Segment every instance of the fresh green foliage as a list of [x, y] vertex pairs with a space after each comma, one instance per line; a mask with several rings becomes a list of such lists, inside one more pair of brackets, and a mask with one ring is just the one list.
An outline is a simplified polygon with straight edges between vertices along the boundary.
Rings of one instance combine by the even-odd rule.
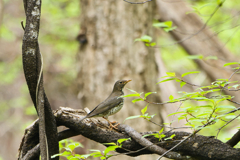
[[52, 158], [59, 156], [61, 156], [67, 158], [69, 160], [75, 160], [84, 159], [84, 160], [90, 156], [91, 156], [90, 154], [82, 155], [76, 154], [74, 153], [74, 149], [78, 147], [82, 147], [83, 149], [83, 145], [82, 144], [78, 142], [74, 142], [73, 140], [66, 139], [59, 142], [59, 147], [60, 151], [64, 151], [62, 153], [56, 154], [51, 157]]
[[[171, 103], [182, 102], [181, 111], [175, 112], [168, 115], [169, 116], [177, 116], [178, 120], [184, 119], [188, 122], [184, 125], [191, 127], [194, 131], [204, 130], [208, 128], [212, 125], [217, 126], [221, 126], [222, 124], [237, 118], [237, 113], [233, 112], [237, 107], [227, 104], [226, 106], [226, 101], [232, 99], [233, 97], [229, 95], [223, 94], [222, 92], [225, 88], [230, 89], [238, 89], [239, 86], [238, 81], [231, 81], [225, 78], [226, 79], [218, 79], [209, 85], [202, 86], [197, 88], [196, 90], [192, 92], [180, 91], [180, 96], [176, 98], [172, 95], [169, 96], [169, 101], [163, 103]], [[144, 93], [139, 93], [133, 90], [129, 91], [134, 92], [134, 94], [126, 95], [126, 97], [132, 97], [137, 96], [138, 98], [133, 100], [133, 103], [140, 101], [144, 101], [148, 103], [146, 107], [141, 110], [142, 115], [137, 115], [126, 118], [126, 120], [137, 118], [143, 118], [149, 120], [153, 117], [149, 117], [147, 111], [148, 105], [155, 102], [149, 102], [145, 98], [153, 92], [146, 93], [144, 97], [140, 97]], [[198, 71], [187, 72], [182, 74], [179, 78], [175, 72], [167, 72], [165, 76], [161, 78], [167, 78], [157, 83], [163, 83], [172, 80], [174, 80], [179, 83], [181, 87], [187, 84], [190, 85], [195, 85], [190, 83], [183, 79], [183, 78], [192, 74], [201, 73]], [[156, 133], [150, 134], [144, 136], [153, 136], [161, 140], [166, 136], [162, 133], [163, 129]], [[194, 56], [193, 59], [198, 59], [205, 60], [206, 58], [202, 56]], [[224, 65], [224, 66], [240, 64], [237, 62], [232, 62]], [[217, 59], [214, 57], [209, 57], [209, 59]], [[170, 138], [171, 140], [174, 136]]]
[[125, 139], [118, 139], [117, 144], [113, 142], [109, 143], [104, 143], [102, 144], [109, 146], [102, 152], [99, 150], [89, 150], [94, 152], [88, 155], [91, 155], [89, 156], [96, 157], [100, 157], [100, 159], [107, 159], [111, 157], [112, 155], [107, 153], [111, 152], [109, 151], [114, 151], [118, 148], [122, 148], [122, 143], [128, 140], [132, 140], [129, 138]]
[[147, 134], [142, 137], [153, 136], [154, 136], [154, 137], [159, 139], [159, 141], [163, 139], [161, 138], [163, 138], [167, 135], [162, 134], [162, 133], [164, 129], [163, 127], [158, 133]]
[[131, 116], [125, 119], [124, 121], [137, 118], [143, 118], [147, 120], [149, 120], [153, 118], [156, 114], [152, 115], [148, 115], [148, 113], [146, 113], [148, 105], [148, 103], [141, 111], [142, 115], [139, 115]]
[[[181, 78], [177, 77], [175, 72], [166, 72], [167, 75], [162, 77], [163, 78], [168, 78], [166, 79], [165, 79], [157, 83], [157, 84], [169, 81], [174, 80], [177, 82], [180, 82], [180, 86], [182, 87], [186, 84], [188, 84]], [[190, 74], [201, 73], [198, 71], [190, 71], [192, 72], [187, 72], [182, 74], [181, 77], [185, 77], [185, 76]], [[173, 98], [171, 97], [168, 98], [172, 98], [170, 100]]]
[[200, 73], [200, 71], [194, 71], [190, 72], [187, 72], [183, 74], [182, 73], [182, 77], [186, 76], [187, 75], [196, 73]]
[[231, 65], [240, 65], [240, 62], [232, 62], [224, 64], [224, 67]]
[[160, 142], [163, 138], [163, 140], [168, 140], [172, 139], [177, 135], [174, 134], [169, 137], [165, 138], [167, 136], [161, 132], [165, 131], [164, 130], [164, 128], [163, 128], [157, 133], [147, 134], [142, 137], [154, 136], [154, 137], [159, 139]]
[[164, 31], [167, 32], [171, 31], [177, 28], [176, 26], [172, 27], [172, 21], [168, 21], [162, 22], [155, 21], [153, 24], [154, 27], [159, 28], [163, 28]]
[[149, 47], [149, 46], [154, 47], [156, 44], [156, 42], [152, 42], [152, 37], [148, 36], [149, 35], [145, 35], [140, 38], [135, 39], [135, 41], [140, 41], [145, 42], [145, 45]]

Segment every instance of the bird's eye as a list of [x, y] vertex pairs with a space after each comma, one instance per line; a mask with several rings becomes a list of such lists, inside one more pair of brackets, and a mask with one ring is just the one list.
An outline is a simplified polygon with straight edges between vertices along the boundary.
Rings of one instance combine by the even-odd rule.
[[120, 84], [122, 83], [121, 81]]

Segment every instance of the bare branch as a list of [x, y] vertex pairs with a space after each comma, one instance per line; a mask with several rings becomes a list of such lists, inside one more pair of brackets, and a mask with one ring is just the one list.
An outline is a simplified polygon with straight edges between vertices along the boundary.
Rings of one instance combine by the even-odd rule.
[[143, 4], [151, 1], [153, 0], [149, 0], [142, 2], [131, 2], [126, 0], [122, 0], [124, 1], [131, 4]]

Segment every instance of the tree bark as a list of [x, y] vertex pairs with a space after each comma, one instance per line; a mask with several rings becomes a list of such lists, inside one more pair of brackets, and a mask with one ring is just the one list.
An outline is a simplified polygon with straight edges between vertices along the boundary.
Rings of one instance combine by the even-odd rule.
[[[129, 88], [141, 92], [157, 91], [158, 94], [149, 96], [152, 101], [160, 101], [159, 94], [159, 90], [156, 84], [158, 81], [158, 69], [155, 60], [155, 50], [145, 46], [143, 42], [134, 42], [134, 39], [139, 38], [144, 35], [151, 35], [155, 40], [155, 31], [153, 31], [152, 22], [156, 9], [155, 1], [141, 5], [134, 5], [121, 1], [116, 1], [112, 0], [108, 1], [81, 0], [81, 32], [78, 39], [81, 44], [78, 55], [78, 78], [77, 78], [79, 91], [78, 96], [82, 107], [88, 107], [92, 109], [109, 96], [115, 82], [120, 79], [129, 79], [133, 80], [124, 88], [125, 95], [132, 93], [126, 89]], [[125, 98], [125, 103], [120, 112], [109, 118], [111, 120], [116, 120], [122, 123], [124, 119], [130, 116], [142, 114], [140, 111], [147, 103], [138, 103], [134, 104], [130, 101], [134, 98]], [[157, 127], [149, 125], [142, 119], [138, 119], [124, 122], [130, 125], [135, 126], [137, 130], [147, 131]], [[157, 114], [155, 120], [158, 124], [162, 122], [161, 115], [161, 107], [149, 106], [148, 109], [149, 114]]]

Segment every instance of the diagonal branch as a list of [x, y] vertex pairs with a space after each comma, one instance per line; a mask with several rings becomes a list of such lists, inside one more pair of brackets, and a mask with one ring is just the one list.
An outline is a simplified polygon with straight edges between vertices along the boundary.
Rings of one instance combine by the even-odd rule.
[[229, 140], [225, 143], [228, 144], [232, 147], [234, 147], [240, 140], [240, 130], [238, 130], [237, 133], [235, 133], [233, 137]]

